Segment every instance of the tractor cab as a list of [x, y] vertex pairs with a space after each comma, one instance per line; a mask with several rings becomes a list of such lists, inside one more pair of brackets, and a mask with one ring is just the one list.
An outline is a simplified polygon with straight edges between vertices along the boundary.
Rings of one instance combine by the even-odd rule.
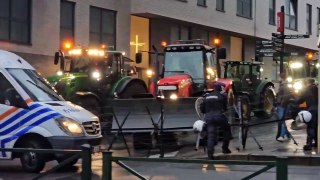
[[243, 97], [248, 105], [250, 101], [250, 108], [252, 112], [254, 112], [255, 116], [260, 117], [268, 117], [272, 116], [272, 111], [275, 98], [274, 85], [273, 83], [262, 78], [263, 66], [263, 62], [252, 62], [226, 61], [225, 64], [224, 79], [232, 79], [233, 90], [235, 95], [239, 95]]
[[216, 67], [217, 61], [216, 49], [207, 45], [205, 45], [204, 41], [198, 40], [191, 40], [189, 41], [178, 41], [174, 44], [166, 46], [164, 50], [164, 69], [162, 74], [163, 78], [159, 80], [158, 85], [158, 89], [164, 92], [177, 93], [177, 97], [190, 97], [195, 96], [202, 95], [205, 89], [209, 89], [213, 87], [213, 84], [218, 76]]
[[261, 83], [261, 78], [263, 70], [262, 65], [263, 67], [263, 63], [259, 62], [248, 62], [230, 61], [226, 61], [225, 64], [224, 78], [233, 80], [233, 86], [237, 89], [241, 90], [242, 91], [254, 91], [256, 86]]
[[295, 59], [284, 63], [285, 72], [287, 73], [287, 80], [289, 84], [288, 85], [292, 90], [295, 94], [299, 94], [303, 89], [305, 87], [305, 83], [306, 79], [311, 78], [315, 78], [317, 84], [318, 75], [318, 71], [319, 65], [316, 60], [312, 60], [306, 61], [303, 59]]

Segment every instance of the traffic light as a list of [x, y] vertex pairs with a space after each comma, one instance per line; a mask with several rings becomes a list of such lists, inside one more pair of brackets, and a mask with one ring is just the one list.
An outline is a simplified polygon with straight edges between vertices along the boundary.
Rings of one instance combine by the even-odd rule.
[[313, 60], [314, 56], [315, 55], [311, 52], [307, 52], [309, 53], [306, 53], [306, 56], [307, 60]]

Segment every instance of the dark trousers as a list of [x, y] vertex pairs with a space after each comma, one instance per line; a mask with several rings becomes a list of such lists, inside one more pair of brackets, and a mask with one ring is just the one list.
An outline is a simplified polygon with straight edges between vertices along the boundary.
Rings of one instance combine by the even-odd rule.
[[218, 128], [219, 126], [222, 131], [223, 131], [223, 142], [222, 149], [228, 149], [231, 136], [231, 129], [229, 124], [225, 116], [221, 114], [219, 115], [212, 115], [208, 117], [206, 117], [207, 127], [207, 149], [208, 157], [209, 159], [213, 159], [214, 149], [215, 143], [218, 137], [217, 138], [218, 132], [217, 134]]
[[317, 144], [317, 134], [318, 118], [318, 114], [317, 110], [310, 110], [308, 111], [312, 114], [312, 118], [311, 121], [307, 123], [307, 128], [306, 133], [307, 131], [307, 136], [306, 145], [312, 147], [312, 143], [314, 139], [315, 143], [316, 146]]

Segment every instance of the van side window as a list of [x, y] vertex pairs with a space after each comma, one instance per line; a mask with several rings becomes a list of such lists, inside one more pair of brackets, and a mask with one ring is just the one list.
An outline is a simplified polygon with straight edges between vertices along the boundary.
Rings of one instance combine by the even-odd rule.
[[10, 103], [7, 97], [6, 98], [8, 90], [13, 89], [14, 89], [12, 85], [10, 83], [4, 76], [4, 75], [0, 73], [0, 104], [3, 104], [10, 105]]

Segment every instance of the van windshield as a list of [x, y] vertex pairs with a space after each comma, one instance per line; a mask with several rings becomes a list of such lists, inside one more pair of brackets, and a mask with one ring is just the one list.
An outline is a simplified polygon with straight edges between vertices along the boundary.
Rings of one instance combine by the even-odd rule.
[[19, 69], [11, 68], [6, 70], [8, 70], [8, 71], [26, 92], [30, 97], [33, 101], [43, 102], [50, 101], [63, 101], [63, 98], [60, 97], [46, 81], [46, 80], [33, 70], [25, 69]]

